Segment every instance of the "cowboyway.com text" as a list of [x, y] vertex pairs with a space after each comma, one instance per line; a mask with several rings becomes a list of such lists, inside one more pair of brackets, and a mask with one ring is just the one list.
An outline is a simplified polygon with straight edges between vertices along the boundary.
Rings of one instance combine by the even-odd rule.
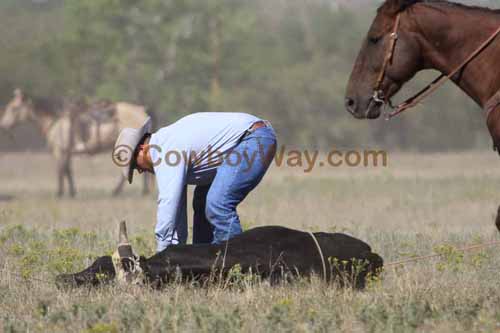
[[[380, 150], [346, 150], [332, 149], [323, 155], [319, 150], [297, 149], [289, 149], [285, 146], [282, 146], [277, 149], [272, 162], [278, 167], [301, 168], [304, 173], [309, 173], [318, 167], [388, 167], [388, 155], [386, 151]], [[199, 156], [204, 156], [209, 165], [218, 165], [224, 162], [230, 165], [236, 166], [243, 162], [247, 168], [251, 169], [257, 158], [268, 159], [272, 156], [272, 152], [265, 152], [262, 148], [258, 151], [246, 152], [231, 151], [226, 153], [222, 153], [209, 148], [201, 154], [193, 151], [189, 152], [174, 150], [168, 150], [164, 155], [160, 146], [151, 145], [149, 150], [156, 150], [158, 156], [164, 156], [152, 162], [156, 166], [163, 162], [168, 166], [176, 166], [183, 162], [189, 164], [196, 164], [201, 160]]]

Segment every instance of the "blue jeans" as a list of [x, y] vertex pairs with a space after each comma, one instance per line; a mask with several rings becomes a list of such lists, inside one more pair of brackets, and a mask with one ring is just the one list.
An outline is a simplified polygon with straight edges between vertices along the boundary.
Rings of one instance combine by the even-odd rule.
[[277, 142], [273, 127], [262, 127], [247, 134], [241, 141], [226, 157], [222, 165], [218, 167], [216, 176], [209, 186], [197, 186], [194, 193], [193, 204], [194, 211], [193, 244], [206, 243], [221, 243], [241, 233], [242, 229], [237, 211], [237, 207], [256, 186], [260, 183], [275, 155]]

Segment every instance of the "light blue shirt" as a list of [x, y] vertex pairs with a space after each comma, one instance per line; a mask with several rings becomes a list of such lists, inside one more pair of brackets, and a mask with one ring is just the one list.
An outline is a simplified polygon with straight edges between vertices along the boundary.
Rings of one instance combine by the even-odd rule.
[[243, 113], [220, 113], [209, 112], [191, 114], [166, 127], [162, 128], [152, 135], [149, 143], [151, 147], [150, 152], [152, 160], [155, 165], [154, 169], [159, 193], [158, 198], [157, 224], [155, 229], [155, 233], [158, 245], [157, 251], [161, 251], [171, 244], [185, 243], [187, 238], [186, 189], [188, 184], [199, 185], [210, 184], [216, 173], [217, 168], [222, 162], [223, 155], [236, 146], [244, 133], [256, 122], [262, 120], [252, 115]]

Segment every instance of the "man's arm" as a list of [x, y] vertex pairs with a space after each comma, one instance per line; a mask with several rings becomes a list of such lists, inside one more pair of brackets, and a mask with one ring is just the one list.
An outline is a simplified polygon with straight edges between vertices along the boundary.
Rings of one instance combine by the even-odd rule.
[[157, 242], [157, 252], [161, 251], [171, 244], [185, 243], [187, 236], [186, 195], [186, 166], [183, 162], [174, 166], [170, 166], [163, 163], [155, 168], [156, 179], [159, 191], [157, 217], [157, 223], [155, 229], [155, 234]]

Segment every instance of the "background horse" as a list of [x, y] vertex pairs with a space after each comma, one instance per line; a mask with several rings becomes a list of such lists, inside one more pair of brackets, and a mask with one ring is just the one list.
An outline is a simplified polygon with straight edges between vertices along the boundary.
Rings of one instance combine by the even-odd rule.
[[[107, 108], [102, 111], [96, 109], [86, 112], [86, 105], [79, 102], [66, 102], [56, 99], [35, 98], [26, 96], [21, 90], [16, 89], [14, 97], [7, 105], [0, 120], [0, 129], [9, 130], [18, 124], [28, 121], [34, 121], [38, 126], [46, 140], [57, 164], [58, 196], [63, 196], [65, 179], [68, 183], [70, 197], [74, 197], [76, 193], [73, 177], [72, 164], [72, 155], [79, 154], [89, 156], [95, 153], [109, 151], [113, 148], [115, 141], [121, 129], [125, 127], [140, 127], [148, 116], [145, 107], [127, 103], [106, 103]], [[119, 194], [122, 190], [125, 180], [122, 176], [113, 192], [113, 196]], [[143, 194], [149, 193], [147, 177], [144, 177]], [[110, 105], [113, 112], [107, 115]]]
[[345, 101], [347, 110], [358, 119], [374, 119], [380, 116], [382, 106], [390, 104], [390, 99], [410, 80], [421, 70], [432, 69], [448, 75], [478, 49], [479, 46], [490, 38], [496, 37], [454, 75], [450, 79], [479, 105], [486, 109], [487, 124], [496, 150], [500, 148], [500, 70], [500, 36], [494, 35], [500, 25], [500, 11], [477, 7], [472, 7], [445, 1], [402, 0], [386, 0], [379, 9], [360, 51], [356, 61], [348, 84]]

